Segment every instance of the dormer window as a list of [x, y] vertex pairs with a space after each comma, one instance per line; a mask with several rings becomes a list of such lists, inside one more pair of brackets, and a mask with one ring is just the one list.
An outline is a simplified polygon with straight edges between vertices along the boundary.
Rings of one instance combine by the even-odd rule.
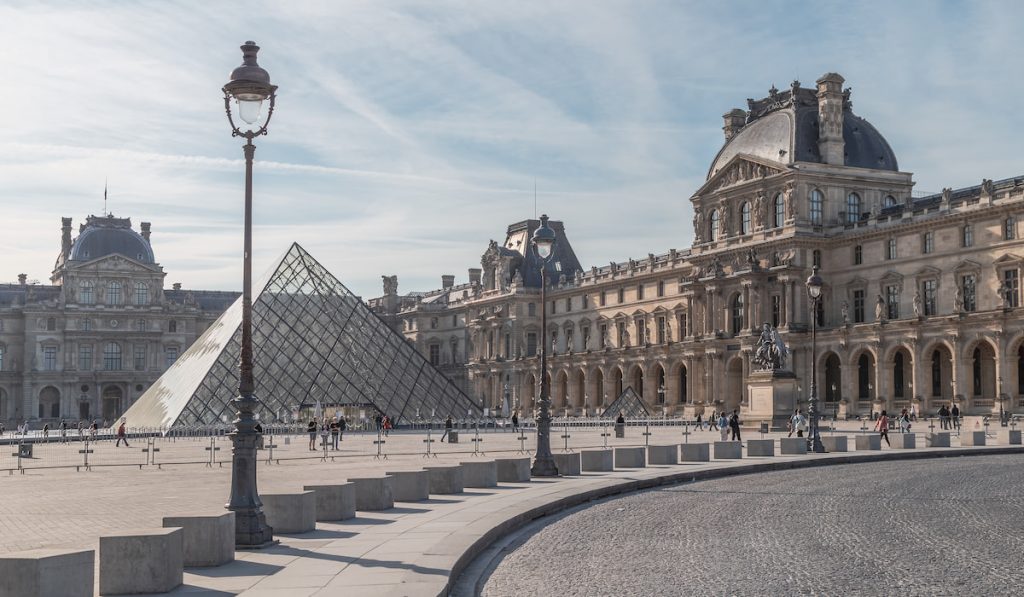
[[713, 242], [717, 241], [719, 237], [720, 217], [719, 209], [713, 209], [709, 218], [710, 228], [708, 237]]

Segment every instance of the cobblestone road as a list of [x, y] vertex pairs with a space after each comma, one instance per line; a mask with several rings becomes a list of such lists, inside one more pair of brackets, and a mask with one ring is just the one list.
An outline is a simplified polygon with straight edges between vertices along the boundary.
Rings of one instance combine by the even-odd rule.
[[505, 556], [485, 584], [485, 597], [521, 595], [597, 596], [702, 595], [1020, 595], [1024, 584], [1024, 481], [1021, 456], [990, 456], [910, 462], [876, 463], [759, 474], [677, 486], [609, 500], [550, 522]]

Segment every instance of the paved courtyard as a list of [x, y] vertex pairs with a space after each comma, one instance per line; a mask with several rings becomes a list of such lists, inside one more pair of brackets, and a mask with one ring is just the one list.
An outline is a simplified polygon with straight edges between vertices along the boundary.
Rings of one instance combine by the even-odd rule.
[[680, 485], [617, 498], [538, 524], [502, 559], [488, 579], [483, 594], [487, 597], [514, 595], [775, 595], [818, 594], [869, 595], [1018, 595], [1024, 579], [1019, 557], [1024, 548], [1024, 478], [1020, 474], [1024, 456], [1009, 455], [846, 465], [807, 470], [773, 472]]

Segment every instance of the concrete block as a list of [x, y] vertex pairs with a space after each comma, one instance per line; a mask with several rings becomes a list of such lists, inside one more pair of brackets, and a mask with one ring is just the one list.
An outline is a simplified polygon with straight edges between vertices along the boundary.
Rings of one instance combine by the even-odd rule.
[[581, 457], [579, 453], [575, 452], [570, 452], [566, 453], [556, 453], [552, 455], [560, 475], [565, 476], [577, 476], [581, 474]]
[[355, 484], [347, 483], [341, 483], [318, 485], [307, 485], [302, 489], [315, 492], [316, 521], [333, 521], [349, 519], [355, 517], [356, 501]]
[[184, 566], [201, 567], [218, 566], [232, 562], [235, 558], [235, 512], [226, 511], [222, 513], [206, 515], [163, 517], [163, 528], [182, 528], [183, 560]]
[[447, 442], [450, 443], [455, 444], [459, 443], [459, 432], [453, 430], [448, 432], [447, 438]]
[[742, 445], [740, 441], [716, 441], [714, 444], [714, 459], [738, 459], [742, 458]]
[[904, 449], [916, 449], [916, 433], [900, 433], [898, 434], [891, 434], [890, 438], [893, 448]]
[[612, 449], [596, 449], [592, 450], [583, 450], [580, 452], [581, 456], [581, 469], [585, 472], [606, 472], [614, 470], [614, 453]]
[[37, 549], [33, 550], [0, 554], [0, 595], [9, 596], [68, 597], [94, 597], [94, 587], [95, 550], [86, 550], [64, 549]]
[[926, 447], [950, 447], [951, 445], [950, 440], [952, 435], [948, 432], [939, 432], [925, 435], [925, 441]]
[[149, 529], [124, 531], [99, 537], [99, 594], [104, 595], [114, 595], [140, 593], [165, 593], [181, 585], [183, 580], [183, 533], [181, 528], [155, 528]]
[[807, 454], [807, 438], [797, 437], [789, 437], [785, 438], [780, 438], [780, 454], [785, 455], [798, 455]]
[[986, 445], [986, 437], [984, 431], [965, 431], [961, 430], [960, 440], [961, 446], [982, 446]]
[[710, 459], [710, 447], [708, 443], [685, 443], [680, 446], [681, 450], [681, 462], [708, 462]]
[[462, 468], [457, 465], [428, 465], [423, 468], [429, 473], [429, 485], [431, 494], [439, 494], [441, 495], [462, 493], [464, 489]]
[[260, 498], [263, 503], [263, 508], [267, 524], [272, 527], [275, 533], [303, 533], [315, 530], [316, 522], [316, 496], [314, 491], [297, 491], [293, 492], [267, 493], [261, 494]]
[[857, 451], [872, 451], [881, 450], [881, 439], [880, 435], [874, 434], [863, 434], [855, 436], [855, 446]]
[[848, 452], [848, 437], [844, 435], [826, 435], [821, 437], [822, 443], [827, 453], [844, 452]]
[[531, 461], [529, 457], [523, 457], [519, 458], [503, 458], [495, 459], [497, 467], [497, 476], [498, 482], [508, 482], [517, 483], [530, 481], [530, 476]]
[[678, 444], [672, 444], [670, 445], [651, 445], [647, 446], [647, 461], [649, 465], [662, 465], [677, 464], [679, 451]]
[[363, 511], [380, 511], [393, 508], [394, 502], [390, 477], [362, 477], [358, 478], [351, 478], [347, 480], [355, 485], [356, 509]]
[[463, 469], [463, 481], [464, 487], [471, 488], [488, 488], [497, 486], [497, 466], [495, 461], [491, 460], [474, 460], [461, 462], [460, 465]]
[[429, 499], [430, 489], [430, 479], [429, 472], [425, 470], [415, 471], [390, 471], [386, 473], [391, 479], [391, 493], [394, 501], [413, 502]]
[[750, 458], [754, 456], [761, 457], [770, 457], [774, 456], [774, 440], [770, 439], [752, 439], [746, 441], [747, 447], [747, 454]]
[[644, 468], [646, 465], [646, 451], [644, 447], [624, 447], [620, 448], [614, 448], [614, 463], [616, 468]]
[[1001, 445], [1022, 445], [1022, 435], [1021, 430], [1013, 429], [999, 429], [997, 432], [997, 443]]

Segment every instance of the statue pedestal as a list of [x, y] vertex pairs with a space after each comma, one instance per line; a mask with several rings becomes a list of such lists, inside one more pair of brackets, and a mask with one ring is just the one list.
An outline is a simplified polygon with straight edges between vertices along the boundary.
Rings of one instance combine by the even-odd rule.
[[697, 414], [701, 414], [705, 413], [705, 408], [703, 404], [685, 404], [683, 410], [683, 416], [685, 419], [692, 420], [696, 418]]
[[747, 389], [748, 409], [745, 416], [746, 422], [769, 422], [772, 427], [785, 427], [786, 422], [796, 407], [797, 393], [797, 381], [793, 372], [782, 370], [753, 371], [749, 376]]

